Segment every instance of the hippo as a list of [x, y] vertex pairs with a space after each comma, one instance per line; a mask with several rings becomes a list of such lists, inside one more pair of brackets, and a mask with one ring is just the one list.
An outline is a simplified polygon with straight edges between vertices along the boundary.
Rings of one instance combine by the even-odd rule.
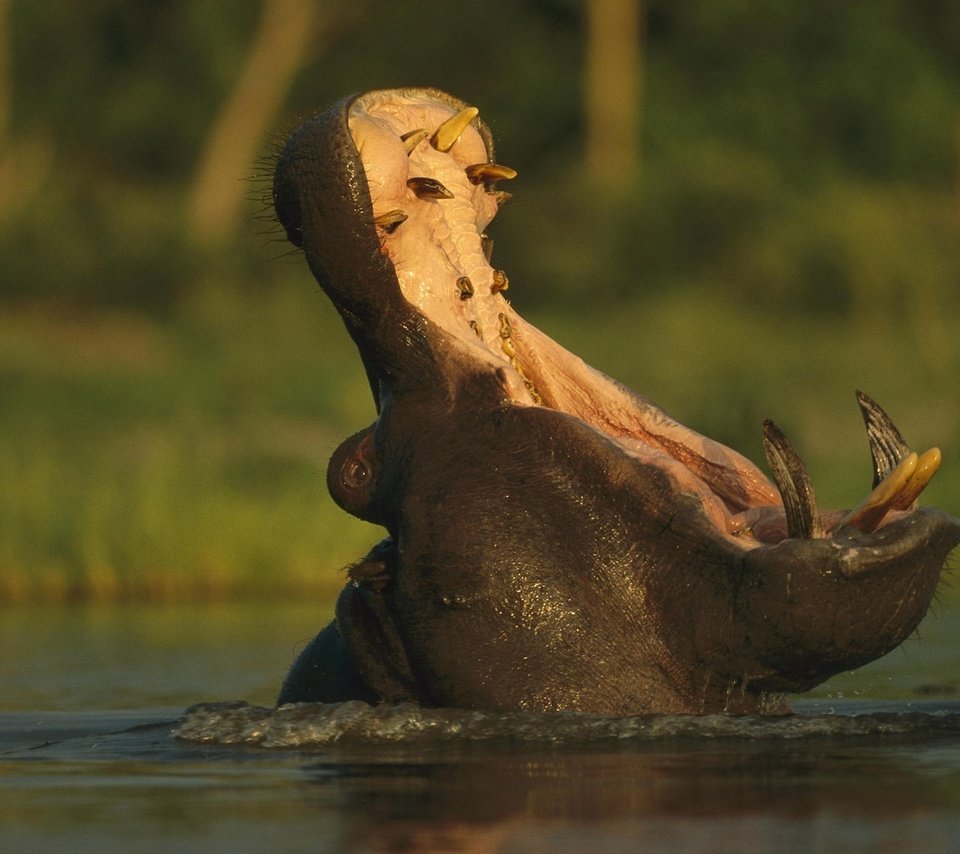
[[948, 554], [960, 541], [960, 521], [939, 509], [918, 508], [916, 500], [940, 464], [940, 451], [912, 452], [886, 412], [867, 395], [857, 392], [873, 460], [873, 488], [858, 507], [845, 511], [821, 510], [798, 452], [773, 421], [763, 423], [764, 448], [772, 479], [741, 454], [678, 423], [653, 403], [591, 367], [520, 317], [507, 300], [509, 276], [494, 264], [487, 228], [508, 196], [499, 186], [517, 173], [496, 161], [492, 136], [475, 107], [437, 89], [405, 88], [354, 94], [301, 123], [278, 153], [272, 196], [278, 220], [340, 315], [359, 351], [376, 404], [376, 422], [347, 439], [330, 458], [328, 492], [343, 510], [386, 529], [386, 536], [349, 570], [331, 621], [302, 651], [284, 681], [277, 703], [359, 701], [506, 711], [570, 711], [619, 716], [645, 714], [787, 714], [788, 696], [884, 655], [910, 635], [926, 613]]

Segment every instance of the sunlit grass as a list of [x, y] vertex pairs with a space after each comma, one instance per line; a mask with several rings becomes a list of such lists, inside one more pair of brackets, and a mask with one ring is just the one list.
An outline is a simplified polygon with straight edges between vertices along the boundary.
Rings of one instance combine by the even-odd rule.
[[[3, 305], [0, 318], [0, 601], [141, 599], [163, 601], [331, 592], [343, 582], [338, 568], [361, 555], [382, 533], [340, 512], [325, 493], [325, 462], [341, 439], [373, 420], [373, 407], [357, 354], [326, 299], [297, 281], [251, 294], [209, 284], [165, 322], [134, 314], [20, 303]], [[869, 454], [852, 391], [860, 386], [886, 406], [914, 446], [942, 445], [945, 465], [925, 500], [960, 511], [960, 397], [951, 378], [959, 375], [958, 320], [931, 314], [844, 325], [838, 320], [758, 313], [708, 290], [680, 289], [624, 304], [597, 305], [580, 312], [524, 312], [584, 358], [658, 402], [681, 421], [760, 460], [759, 427], [770, 416], [786, 430], [807, 462], [822, 504], [847, 507], [861, 498], [870, 485]]]
[[170, 600], [252, 593], [291, 593], [339, 586], [338, 568], [358, 556], [379, 534], [340, 512], [325, 493], [325, 462], [341, 438], [373, 419], [371, 399], [350, 344], [334, 316], [315, 294], [290, 291], [241, 298], [210, 290], [167, 325], [130, 315], [69, 312], [65, 309], [7, 306], [0, 316], [0, 483], [0, 598], [8, 600], [91, 598], [138, 598]]

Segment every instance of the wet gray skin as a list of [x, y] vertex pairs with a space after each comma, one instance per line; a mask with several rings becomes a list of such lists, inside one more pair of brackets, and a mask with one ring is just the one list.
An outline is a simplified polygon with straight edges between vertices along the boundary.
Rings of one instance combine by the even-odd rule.
[[496, 164], [490, 132], [467, 104], [437, 90], [405, 89], [353, 95], [305, 122], [293, 133], [279, 157], [273, 186], [278, 219], [341, 315], [363, 358], [378, 412], [376, 423], [345, 441], [331, 459], [327, 480], [332, 497], [349, 513], [384, 526], [389, 535], [353, 566], [334, 619], [299, 655], [277, 702], [361, 700], [496, 710], [572, 710], [619, 715], [646, 713], [786, 713], [785, 696], [890, 652], [914, 630], [927, 610], [947, 555], [960, 541], [960, 522], [938, 510], [916, 508], [917, 497], [939, 465], [939, 451], [913, 454], [881, 407], [858, 392], [874, 462], [874, 490], [854, 512], [821, 512], [797, 453], [774, 423], [763, 425], [772, 481], [741, 455], [678, 424], [651, 403], [591, 368], [520, 318], [504, 298], [509, 279], [491, 263], [486, 227], [507, 195], [496, 186], [516, 173]]

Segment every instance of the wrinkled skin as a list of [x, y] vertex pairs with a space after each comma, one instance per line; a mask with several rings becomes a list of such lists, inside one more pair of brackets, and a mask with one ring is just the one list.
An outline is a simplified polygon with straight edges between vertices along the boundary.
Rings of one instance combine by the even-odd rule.
[[649, 402], [589, 367], [519, 317], [504, 297], [507, 278], [490, 264], [486, 228], [504, 197], [495, 184], [513, 176], [495, 163], [489, 130], [463, 103], [439, 91], [407, 89], [354, 95], [297, 128], [279, 157], [273, 188], [277, 216], [347, 325], [364, 361], [379, 416], [373, 425], [347, 440], [332, 457], [327, 479], [331, 495], [347, 512], [385, 527], [389, 535], [351, 568], [332, 621], [297, 658], [277, 702], [367, 700], [490, 709], [577, 710], [598, 713], [782, 713], [790, 710], [784, 696], [886, 654], [913, 631], [927, 610], [947, 554], [960, 540], [960, 522], [937, 510], [916, 508], [916, 498], [939, 463], [939, 454], [912, 455], [884, 412], [862, 397], [880, 491], [855, 514], [820, 512], [797, 455], [775, 425], [766, 424], [766, 445], [775, 483], [737, 453], [678, 424]]

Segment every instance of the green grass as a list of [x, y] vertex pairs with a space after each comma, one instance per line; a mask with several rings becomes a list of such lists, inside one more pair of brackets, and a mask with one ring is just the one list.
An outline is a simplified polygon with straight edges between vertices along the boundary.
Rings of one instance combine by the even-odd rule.
[[[374, 410], [355, 350], [326, 299], [297, 275], [249, 294], [207, 282], [165, 322], [137, 314], [18, 302], [0, 306], [0, 602], [81, 599], [180, 600], [237, 596], [328, 594], [343, 582], [338, 569], [361, 554], [382, 532], [341, 512], [325, 493], [325, 462], [341, 439], [372, 421]], [[960, 357], [957, 346], [960, 322], [924, 305], [909, 307], [892, 320], [864, 319], [857, 323], [755, 312], [709, 291], [681, 288], [650, 298], [571, 311], [525, 312], [533, 321], [594, 364], [651, 397], [683, 422], [761, 459], [759, 435], [762, 418], [773, 417], [793, 439], [807, 463], [822, 504], [847, 507], [865, 494], [870, 484], [869, 454], [852, 390], [859, 386], [882, 402], [917, 449], [939, 443], [946, 461], [925, 500], [960, 512]], [[524, 286], [513, 283], [521, 312]]]
[[210, 288], [165, 325], [135, 315], [72, 311], [66, 307], [6, 305], [0, 314], [0, 563], [0, 599], [130, 598], [169, 599], [326, 590], [340, 583], [336, 569], [358, 556], [379, 534], [340, 512], [325, 493], [325, 462], [342, 437], [373, 420], [373, 406], [351, 345], [326, 303], [308, 289], [289, 288], [243, 298]]

